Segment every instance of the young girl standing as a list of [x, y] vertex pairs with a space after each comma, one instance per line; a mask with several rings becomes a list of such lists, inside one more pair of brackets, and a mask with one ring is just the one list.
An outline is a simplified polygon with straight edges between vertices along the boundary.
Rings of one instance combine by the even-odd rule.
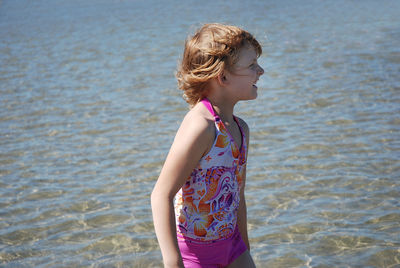
[[257, 60], [262, 52], [261, 46], [251, 34], [237, 27], [219, 24], [206, 24], [186, 41], [183, 57], [177, 73], [178, 84], [191, 108], [185, 117], [178, 131], [151, 196], [152, 209], [155, 229], [161, 250], [165, 267], [256, 267], [249, 253], [250, 248], [248, 240], [246, 206], [244, 191], [246, 178], [246, 170], [247, 150], [249, 142], [249, 130], [247, 124], [241, 119], [233, 115], [234, 106], [238, 101], [255, 99], [257, 95], [257, 81], [264, 71], [258, 64]]

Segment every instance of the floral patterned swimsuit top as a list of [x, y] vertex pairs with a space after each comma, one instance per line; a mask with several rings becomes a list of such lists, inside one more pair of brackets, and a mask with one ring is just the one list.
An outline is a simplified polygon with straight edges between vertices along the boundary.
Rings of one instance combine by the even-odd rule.
[[208, 153], [201, 158], [198, 165], [193, 171], [175, 197], [174, 202], [178, 237], [199, 242], [210, 242], [218, 240], [224, 240], [230, 237], [234, 233], [237, 222], [237, 211], [239, 206], [240, 196], [247, 155], [246, 138], [237, 118], [234, 118], [241, 131], [242, 137], [242, 143], [241, 148], [239, 148], [219, 117], [215, 112], [211, 104], [207, 98], [201, 101], [215, 118], [216, 136], [212, 147]]

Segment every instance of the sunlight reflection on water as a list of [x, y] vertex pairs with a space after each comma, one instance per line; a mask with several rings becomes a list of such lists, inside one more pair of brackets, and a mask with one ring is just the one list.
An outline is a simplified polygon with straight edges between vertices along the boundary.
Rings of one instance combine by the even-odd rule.
[[0, 117], [0, 264], [8, 266], [66, 266], [161, 267], [161, 257], [154, 233], [149, 203], [149, 196], [180, 121], [187, 110], [173, 75], [186, 36], [201, 23], [218, 20], [243, 26], [255, 34], [265, 46], [260, 62], [266, 72], [259, 82], [259, 97], [256, 101], [238, 104], [236, 113], [247, 121], [251, 129], [251, 137], [247, 190], [249, 233], [253, 256], [258, 267], [315, 267], [356, 266], [393, 267], [400, 264], [399, 193], [400, 108], [398, 71], [400, 62], [398, 18], [399, 3], [395, 1], [352, 3], [344, 1], [336, 2], [298, 1], [291, 4], [254, 2], [252, 8], [244, 8], [241, 2], [170, 5], [155, 1], [77, 1], [60, 2], [42, 1], [3, 1], [0, 5], [0, 63], [1, 102]]

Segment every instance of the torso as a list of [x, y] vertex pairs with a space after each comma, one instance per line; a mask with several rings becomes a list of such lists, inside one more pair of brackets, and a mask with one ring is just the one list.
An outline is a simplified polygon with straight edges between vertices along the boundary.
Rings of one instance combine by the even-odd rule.
[[[246, 137], [237, 119], [235, 118], [236, 125], [239, 135], [232, 136], [213, 109], [208, 100], [203, 100], [203, 103], [213, 117], [215, 126], [215, 139], [209, 151], [202, 157], [197, 166], [193, 171], [177, 194], [174, 201], [177, 229], [178, 235], [184, 238], [202, 242], [206, 242], [227, 239], [232, 235], [236, 227], [237, 211], [240, 199], [240, 190], [242, 186], [242, 181], [247, 155]], [[231, 130], [233, 125], [229, 125]]]

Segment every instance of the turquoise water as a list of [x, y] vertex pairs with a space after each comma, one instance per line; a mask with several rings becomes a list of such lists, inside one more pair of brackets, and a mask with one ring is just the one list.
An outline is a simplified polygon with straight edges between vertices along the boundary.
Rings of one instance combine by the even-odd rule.
[[400, 1], [256, 1], [204, 2], [118, 1], [75, 1], [0, 1], [0, 265], [8, 267], [162, 267], [161, 257], [153, 229], [149, 197], [177, 128], [188, 108], [176, 86], [174, 73], [186, 36], [202, 23], [215, 21], [240, 25], [253, 33], [265, 47], [260, 63], [266, 71], [259, 81], [259, 96], [257, 100], [238, 104], [235, 113], [246, 120], [251, 129], [247, 191], [249, 234], [253, 256], [258, 267], [400, 267], [400, 120], [398, 115], [400, 111]]

